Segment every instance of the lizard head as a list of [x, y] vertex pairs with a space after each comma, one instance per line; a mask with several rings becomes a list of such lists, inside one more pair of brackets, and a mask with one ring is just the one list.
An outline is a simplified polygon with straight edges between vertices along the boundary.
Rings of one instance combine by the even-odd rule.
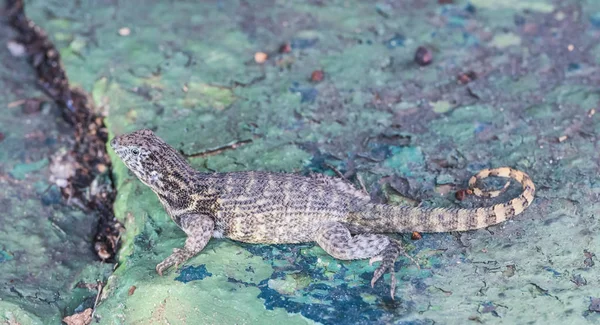
[[165, 180], [170, 172], [183, 169], [187, 166], [187, 162], [176, 150], [154, 134], [151, 130], [143, 129], [127, 134], [117, 136], [111, 140], [110, 145], [128, 168], [145, 184], [149, 186], [154, 190], [160, 190], [165, 184]]

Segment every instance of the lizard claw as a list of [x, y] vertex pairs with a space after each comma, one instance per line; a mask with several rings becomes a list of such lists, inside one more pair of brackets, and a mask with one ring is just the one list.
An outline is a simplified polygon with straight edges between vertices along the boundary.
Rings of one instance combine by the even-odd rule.
[[156, 266], [156, 271], [161, 277], [163, 274], [163, 272], [173, 266], [176, 268], [181, 264], [188, 260], [192, 256], [184, 249], [174, 248], [172, 254]]
[[394, 300], [396, 284], [397, 281], [395, 275], [394, 265], [395, 259], [391, 260], [392, 259], [384, 259], [381, 264], [374, 272], [373, 277], [371, 281], [371, 287], [374, 287], [375, 283], [387, 272], [391, 273], [390, 274], [390, 282], [391, 287], [390, 294], [392, 299]]
[[394, 300], [397, 281], [395, 276], [395, 272], [394, 265], [397, 258], [400, 254], [402, 254], [409, 258], [420, 270], [419, 264], [410, 256], [406, 253], [398, 241], [392, 240], [388, 246], [382, 251], [380, 255], [372, 257], [369, 262], [370, 266], [373, 262], [381, 261], [381, 265], [374, 271], [373, 277], [371, 281], [371, 285], [373, 288], [375, 284], [386, 272], [390, 272], [390, 285], [391, 287], [390, 292], [392, 300]]

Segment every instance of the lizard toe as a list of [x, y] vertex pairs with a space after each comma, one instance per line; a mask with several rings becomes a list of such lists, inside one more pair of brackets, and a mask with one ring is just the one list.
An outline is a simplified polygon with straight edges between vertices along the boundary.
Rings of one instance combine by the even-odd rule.
[[414, 263], [419, 267], [418, 263], [410, 256], [406, 253], [399, 242], [392, 240], [386, 248], [382, 251], [380, 255], [375, 256], [370, 259], [369, 263], [371, 264], [375, 262], [380, 261], [381, 263], [378, 268], [374, 271], [373, 277], [371, 281], [371, 286], [374, 287], [375, 283], [388, 271], [390, 275], [390, 292], [392, 299], [394, 299], [396, 286], [397, 282], [395, 275], [395, 271], [394, 266], [396, 260], [401, 253], [406, 256]]
[[184, 249], [174, 248], [172, 254], [156, 266], [156, 270], [158, 274], [162, 276], [163, 272], [167, 270], [173, 266], [177, 267], [188, 259], [188, 255]]
[[168, 259], [167, 259], [162, 262], [161, 263], [157, 264], [156, 268], [156, 272], [161, 276], [162, 276], [164, 271], [168, 269], [168, 268], [173, 264], [169, 263]]

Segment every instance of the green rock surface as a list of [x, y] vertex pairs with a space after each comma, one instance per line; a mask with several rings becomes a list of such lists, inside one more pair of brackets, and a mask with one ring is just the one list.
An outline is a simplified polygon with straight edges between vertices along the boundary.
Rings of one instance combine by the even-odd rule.
[[[458, 1], [444, 6], [435, 1], [350, 2], [346, 1], [265, 1], [89, 2], [84, 5], [34, 0], [26, 2], [28, 15], [46, 30], [59, 48], [71, 82], [90, 92], [100, 108], [107, 111], [107, 123], [113, 135], [148, 127], [189, 157], [190, 162], [201, 171], [256, 170], [333, 173], [332, 166], [353, 180], [362, 179], [375, 200], [426, 206], [469, 207], [492, 204], [472, 197], [459, 202], [453, 195], [480, 168], [510, 165], [528, 172], [538, 188], [535, 204], [514, 220], [482, 230], [463, 233], [427, 234], [413, 242], [409, 235], [398, 235], [421, 266], [419, 270], [404, 257], [396, 263], [398, 286], [395, 300], [390, 300], [388, 278], [370, 287], [373, 266], [364, 261], [336, 261], [314, 245], [252, 245], [214, 239], [203, 252], [176, 271], [159, 278], [153, 267], [184, 242], [184, 234], [171, 222], [152, 192], [131, 175], [113, 154], [118, 197], [113, 210], [126, 227], [119, 264], [108, 283], [95, 314], [100, 324], [274, 324], [284, 322], [303, 324], [376, 324], [555, 323], [582, 324], [600, 322], [596, 305], [600, 280], [595, 254], [600, 251], [598, 213], [600, 192], [598, 143], [600, 124], [598, 83], [600, 22], [600, 2], [592, 0]], [[427, 46], [433, 53], [433, 63], [422, 68], [412, 61], [417, 46]], [[5, 168], [18, 174], [41, 166], [29, 165]], [[324, 70], [322, 82], [309, 81], [314, 70]], [[266, 63], [254, 62], [256, 51], [269, 54]], [[494, 202], [505, 200], [519, 191], [514, 188]], [[278, 53], [283, 43], [290, 43], [291, 52]]]
[[[76, 208], [68, 207], [63, 200], [60, 190], [52, 179], [50, 159], [58, 160], [60, 153], [69, 148], [70, 129], [62, 120], [59, 109], [36, 87], [34, 72], [24, 58], [14, 58], [4, 45], [0, 51], [0, 103], [2, 110], [0, 117], [0, 324], [59, 324], [62, 317], [92, 306], [96, 295], [95, 287], [97, 279], [101, 281], [111, 273], [111, 265], [103, 264], [96, 260], [91, 243], [95, 229], [96, 217], [94, 213], [85, 213]], [[14, 36], [7, 27], [0, 29], [0, 43], [7, 45]]]

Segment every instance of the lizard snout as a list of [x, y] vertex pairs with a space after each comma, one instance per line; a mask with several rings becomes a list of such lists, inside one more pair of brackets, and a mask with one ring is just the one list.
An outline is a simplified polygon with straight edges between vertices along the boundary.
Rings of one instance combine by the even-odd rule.
[[110, 146], [114, 149], [115, 149], [119, 146], [119, 142], [117, 137], [113, 138], [110, 142]]

